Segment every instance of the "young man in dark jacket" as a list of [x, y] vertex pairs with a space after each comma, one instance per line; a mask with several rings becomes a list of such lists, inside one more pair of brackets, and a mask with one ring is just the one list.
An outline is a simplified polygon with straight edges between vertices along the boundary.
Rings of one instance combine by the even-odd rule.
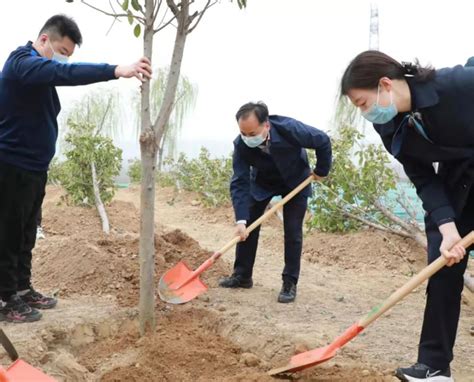
[[[328, 175], [330, 169], [332, 156], [330, 139], [324, 132], [291, 118], [275, 115], [269, 115], [267, 107], [263, 102], [245, 104], [238, 110], [236, 117], [241, 134], [234, 140], [233, 167], [234, 171], [230, 188], [236, 220], [236, 233], [243, 241], [237, 244], [233, 275], [220, 281], [220, 287], [233, 288], [249, 288], [253, 286], [252, 273], [258, 244], [259, 228], [257, 228], [247, 237], [246, 228], [262, 215], [273, 196], [278, 195], [285, 196], [312, 173], [317, 180]], [[283, 207], [285, 244], [284, 254], [285, 266], [282, 274], [283, 285], [277, 302], [286, 303], [293, 302], [296, 297], [296, 286], [298, 281], [302, 248], [302, 225], [307, 206], [307, 199], [311, 194], [311, 186], [307, 186]], [[316, 149], [317, 163], [313, 173], [310, 168], [305, 148]]]
[[36, 220], [44, 195], [48, 166], [55, 153], [55, 148], [58, 132], [57, 116], [61, 108], [55, 86], [83, 85], [120, 78], [136, 77], [142, 81], [152, 77], [149, 59], [143, 58], [131, 65], [88, 64], [88, 63], [67, 64], [67, 60], [73, 53], [76, 46], [82, 44], [82, 36], [76, 23], [71, 19], [63, 15], [57, 15], [50, 18], [43, 27], [34, 43], [30, 42], [12, 52], [5, 63], [0, 76], [0, 297], [6, 304], [0, 311], [0, 320], [19, 323], [35, 321], [41, 319], [41, 313], [36, 309], [46, 309], [54, 307], [57, 303], [56, 299], [45, 296], [34, 290], [31, 281], [31, 259], [36, 237]]

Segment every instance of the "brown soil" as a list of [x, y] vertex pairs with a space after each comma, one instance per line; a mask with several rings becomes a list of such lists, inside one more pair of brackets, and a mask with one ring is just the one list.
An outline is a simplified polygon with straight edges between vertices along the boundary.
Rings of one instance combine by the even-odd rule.
[[[54, 287], [56, 293], [63, 297], [69, 297], [77, 294], [114, 295], [121, 306], [136, 306], [139, 290], [139, 275], [138, 258], [139, 238], [138, 234], [139, 222], [137, 212], [133, 204], [115, 200], [107, 209], [113, 231], [109, 237], [101, 232], [100, 222], [95, 210], [88, 208], [67, 206], [57, 198], [50, 197], [46, 203], [43, 225], [48, 234], [48, 239], [39, 243], [35, 252], [34, 267], [35, 284], [43, 288]], [[157, 274], [183, 260], [192, 268], [196, 267], [212, 254], [200, 248], [197, 242], [179, 230], [179, 228], [165, 233], [161, 229], [155, 236], [155, 246], [156, 250], [155, 263]], [[203, 280], [212, 286], [216, 285], [216, 277], [222, 274], [225, 264], [219, 263], [203, 276]]]
[[[157, 298], [157, 331], [143, 339], [138, 336], [137, 319], [139, 264], [138, 259], [139, 193], [137, 188], [121, 190], [108, 210], [112, 231], [108, 238], [101, 233], [100, 221], [94, 210], [68, 206], [61, 202], [61, 189], [48, 187], [44, 210], [44, 225], [48, 239], [39, 241], [34, 257], [34, 281], [39, 289], [57, 292], [61, 298], [59, 308], [45, 313], [42, 321], [24, 326], [3, 325], [25, 359], [61, 381], [272, 381], [265, 371], [286, 363], [296, 349], [324, 346], [402, 284], [424, 265], [424, 253], [413, 242], [394, 236], [368, 231], [347, 235], [312, 233], [306, 235], [297, 303], [288, 305], [278, 304], [275, 300], [279, 290], [283, 245], [281, 222], [276, 217], [263, 227], [254, 275], [254, 287], [249, 290], [226, 290], [216, 287], [218, 278], [230, 272], [233, 256], [230, 252], [203, 274], [202, 279], [211, 287], [207, 293], [184, 306], [166, 305]], [[416, 345], [424, 305], [424, 288], [419, 288], [400, 304], [343, 348], [337, 357], [313, 369], [293, 375], [292, 379], [303, 381], [395, 381], [391, 371], [398, 365], [412, 362], [416, 356]], [[197, 196], [187, 193], [178, 194], [168, 189], [158, 189], [157, 196], [156, 272], [159, 277], [181, 259], [193, 269], [233, 237], [233, 215], [231, 207], [208, 209], [195, 202]], [[472, 381], [474, 345], [469, 332], [474, 308], [464, 304], [452, 368], [457, 381]]]

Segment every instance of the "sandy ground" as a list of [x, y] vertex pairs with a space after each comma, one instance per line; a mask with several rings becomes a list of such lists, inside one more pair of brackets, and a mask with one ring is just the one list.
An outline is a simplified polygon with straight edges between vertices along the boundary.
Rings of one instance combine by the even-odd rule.
[[[24, 358], [62, 381], [272, 381], [265, 371], [286, 362], [297, 349], [324, 346], [405, 282], [424, 265], [424, 253], [408, 240], [371, 231], [345, 235], [312, 233], [305, 236], [302, 271], [296, 303], [286, 305], [275, 302], [281, 283], [283, 260], [282, 225], [276, 217], [263, 226], [254, 275], [254, 287], [249, 290], [225, 290], [217, 287], [218, 279], [231, 271], [233, 249], [201, 277], [211, 288], [196, 300], [182, 306], [167, 305], [157, 300], [157, 332], [142, 339], [137, 335], [138, 267], [139, 192], [137, 188], [120, 190], [109, 209], [112, 232], [107, 238], [100, 231], [100, 223], [94, 210], [66, 206], [60, 199], [61, 189], [49, 188], [44, 206], [44, 223], [48, 239], [39, 242], [34, 256], [34, 281], [38, 288], [58, 294], [61, 299], [58, 309], [45, 313], [41, 322], [25, 325], [2, 324]], [[424, 287], [420, 287], [351, 342], [332, 360], [292, 378], [305, 381], [394, 381], [392, 372], [395, 367], [412, 363], [415, 359], [424, 303]], [[194, 268], [233, 237], [232, 208], [205, 209], [189, 193], [177, 194], [169, 189], [159, 189], [157, 193], [156, 271], [158, 276], [182, 259]], [[466, 303], [463, 307], [452, 369], [457, 381], [474, 381], [474, 338], [468, 333], [473, 321], [474, 306]], [[3, 356], [2, 365], [8, 363]]]

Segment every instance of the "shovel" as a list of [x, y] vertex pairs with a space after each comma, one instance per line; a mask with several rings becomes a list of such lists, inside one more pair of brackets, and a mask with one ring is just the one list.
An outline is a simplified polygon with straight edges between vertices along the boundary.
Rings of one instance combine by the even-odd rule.
[[[376, 306], [364, 317], [350, 327], [330, 344], [324, 347], [315, 349], [293, 356], [287, 365], [270, 370], [267, 374], [274, 375], [296, 372], [316, 365], [324, 362], [334, 357], [339, 349], [355, 337], [380, 316], [400, 301], [417, 287], [447, 264], [447, 259], [441, 255], [441, 256], [414, 276], [406, 283], [381, 304]], [[474, 231], [472, 231], [467, 235], [458, 243], [466, 249], [474, 243]]]
[[[226, 252], [241, 240], [239, 236], [236, 236], [224, 246], [216, 252], [197, 268], [193, 271], [182, 261], [168, 271], [161, 277], [158, 287], [159, 296], [163, 301], [174, 304], [183, 304], [193, 299], [199, 295], [207, 291], [208, 287], [199, 279], [199, 275], [210, 267]], [[246, 231], [248, 234], [265, 221], [280, 208], [315, 179], [313, 175], [310, 176], [289, 193], [263, 215], [249, 226]]]
[[19, 358], [15, 348], [2, 329], [0, 329], [0, 344], [2, 345], [9, 356], [14, 363], [9, 366], [6, 370], [0, 366], [0, 382], [55, 382], [57, 381], [40, 371]]

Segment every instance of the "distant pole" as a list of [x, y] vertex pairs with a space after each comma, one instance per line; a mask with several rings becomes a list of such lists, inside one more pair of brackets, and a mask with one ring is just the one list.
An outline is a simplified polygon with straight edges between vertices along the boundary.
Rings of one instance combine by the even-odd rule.
[[[370, 10], [370, 17], [369, 40], [369, 50], [379, 50], [379, 16], [378, 7], [376, 3], [371, 3]], [[365, 137], [366, 131], [367, 123], [365, 119], [362, 124], [362, 132]]]
[[372, 3], [371, 5], [370, 16], [370, 21], [369, 44], [369, 49], [372, 50], [379, 50], [379, 16], [378, 7], [377, 5]]

